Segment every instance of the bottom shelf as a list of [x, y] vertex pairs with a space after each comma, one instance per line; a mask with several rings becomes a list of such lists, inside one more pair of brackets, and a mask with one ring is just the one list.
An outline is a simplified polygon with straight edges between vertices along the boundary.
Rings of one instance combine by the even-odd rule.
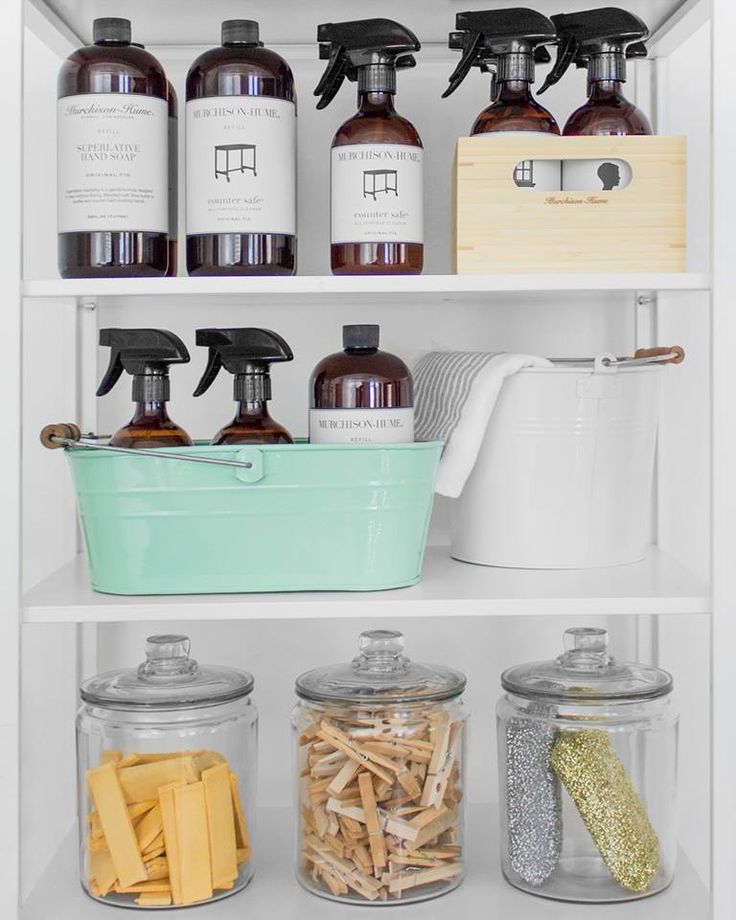
[[[461, 920], [486, 920], [494, 917], [518, 920], [651, 920], [706, 920], [710, 915], [710, 899], [707, 889], [684, 854], [680, 855], [675, 882], [667, 891], [647, 899], [615, 905], [579, 905], [551, 901], [525, 894], [509, 886], [502, 878], [499, 870], [496, 813], [488, 806], [471, 806], [469, 810], [468, 870], [466, 880], [460, 888], [440, 899], [409, 906], [382, 907], [380, 917], [407, 920], [434, 920], [444, 912]], [[294, 878], [292, 811], [286, 808], [270, 808], [259, 811], [257, 828], [260, 851], [254, 880], [244, 892], [213, 904], [196, 907], [196, 920], [240, 920], [245, 917], [261, 920], [346, 920], [362, 916], [354, 907], [330, 902], [305, 892]], [[76, 834], [71, 833], [21, 911], [21, 920], [103, 920], [112, 916], [112, 908], [94, 901], [84, 894], [78, 882]], [[183, 910], [157, 910], [156, 917], [181, 915]]]

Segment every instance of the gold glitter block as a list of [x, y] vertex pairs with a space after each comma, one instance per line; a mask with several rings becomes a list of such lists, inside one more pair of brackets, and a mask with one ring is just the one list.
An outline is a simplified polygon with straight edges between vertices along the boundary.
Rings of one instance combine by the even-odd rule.
[[643, 804], [632, 784], [623, 765], [612, 748], [607, 734], [599, 730], [560, 732], [552, 748], [552, 766], [574, 802], [603, 859], [617, 883], [626, 889], [636, 892], [646, 892], [659, 865], [659, 842]]

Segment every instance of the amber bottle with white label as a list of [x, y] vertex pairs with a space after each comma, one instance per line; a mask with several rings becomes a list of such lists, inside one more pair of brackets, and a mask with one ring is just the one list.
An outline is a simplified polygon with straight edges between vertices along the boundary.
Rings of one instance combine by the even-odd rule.
[[131, 24], [127, 19], [103, 18], [93, 21], [94, 44], [74, 51], [62, 66], [58, 80], [58, 265], [63, 278], [153, 276], [166, 274], [168, 259], [168, 107], [167, 80], [160, 63], [147, 51], [131, 43]]
[[222, 23], [222, 45], [204, 52], [193, 62], [186, 80], [186, 204], [187, 266], [189, 275], [292, 275], [296, 267], [296, 100], [293, 75], [287, 62], [259, 40], [259, 24], [251, 20], [228, 20]]
[[423, 266], [423, 146], [418, 133], [412, 124], [395, 111], [396, 69], [414, 66], [413, 52], [421, 48], [417, 38], [411, 31], [391, 20], [370, 19], [343, 23], [329, 23], [318, 26], [321, 57], [330, 61], [315, 93], [321, 96], [318, 108], [323, 108], [332, 100], [346, 76], [358, 83], [358, 111], [336, 131], [331, 150], [331, 266], [333, 274], [419, 274]]
[[406, 364], [396, 355], [379, 350], [379, 325], [345, 325], [343, 329], [343, 351], [325, 357], [315, 368], [310, 383], [311, 394], [309, 427], [311, 443], [373, 444], [414, 442], [413, 382]]

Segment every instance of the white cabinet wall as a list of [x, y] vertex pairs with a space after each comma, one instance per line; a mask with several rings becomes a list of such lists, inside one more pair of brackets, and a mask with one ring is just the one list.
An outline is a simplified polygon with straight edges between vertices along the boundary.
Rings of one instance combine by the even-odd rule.
[[[438, 98], [457, 59], [442, 43], [458, 9], [512, 5], [511, 0], [403, 0], [367, 7], [352, 0], [257, 0], [247, 5], [232, 0], [5, 0], [0, 60], [4, 136], [0, 156], [0, 243], [5, 307], [1, 372], [5, 413], [0, 490], [0, 573], [3, 715], [0, 730], [0, 916], [28, 920], [103, 920], [112, 909], [84, 897], [78, 884], [73, 828], [75, 817], [74, 717], [78, 682], [100, 670], [137, 664], [146, 635], [175, 628], [192, 636], [195, 658], [252, 669], [261, 719], [259, 828], [262, 846], [256, 879], [246, 893], [196, 911], [205, 920], [250, 916], [345, 918], [352, 910], [302, 893], [293, 877], [290, 833], [291, 771], [289, 716], [295, 675], [312, 666], [352, 658], [359, 630], [388, 622], [404, 631], [412, 657], [455, 665], [468, 673], [472, 723], [468, 786], [472, 848], [468, 881], [445, 901], [386, 910], [419, 920], [446, 909], [473, 920], [496, 914], [527, 920], [612, 917], [681, 920], [731, 920], [736, 914], [736, 799], [731, 778], [736, 732], [730, 712], [731, 659], [736, 652], [735, 605], [736, 488], [730, 449], [735, 443], [730, 342], [736, 341], [736, 263], [728, 237], [736, 198], [731, 178], [736, 132], [729, 39], [736, 29], [736, 14], [728, 1], [626, 0], [655, 29], [649, 59], [632, 65], [628, 93], [651, 114], [659, 131], [688, 137], [688, 272], [670, 275], [448, 275], [450, 171], [453, 145], [487, 101], [487, 78], [473, 73], [449, 101]], [[172, 416], [198, 438], [209, 438], [231, 413], [231, 382], [223, 376], [201, 400], [190, 398], [204, 358], [193, 342], [198, 325], [266, 325], [286, 336], [296, 361], [274, 369], [274, 415], [298, 436], [306, 432], [306, 380], [318, 357], [339, 347], [343, 322], [380, 322], [384, 346], [411, 361], [431, 347], [518, 350], [558, 357], [630, 350], [655, 343], [685, 345], [687, 362], [668, 372], [658, 453], [651, 554], [636, 566], [585, 572], [538, 572], [485, 569], [448, 560], [445, 501], [437, 502], [423, 582], [414, 588], [376, 594], [130, 598], [95, 595], [86, 584], [70, 480], [62, 453], [42, 450], [37, 433], [46, 422], [76, 420], [86, 429], [109, 433], [130, 413], [127, 381], [101, 401], [93, 397], [98, 375], [97, 329], [110, 325], [170, 327], [191, 347], [192, 363], [172, 371]], [[299, 101], [299, 277], [283, 279], [156, 279], [60, 281], [56, 269], [55, 186], [55, 81], [62, 57], [90, 38], [92, 18], [103, 15], [128, 16], [135, 36], [160, 58], [183, 103], [185, 70], [202, 48], [217, 43], [221, 19], [246, 15], [261, 22], [261, 37], [294, 65]], [[656, 898], [615, 907], [571, 907], [520, 894], [502, 882], [497, 858], [495, 708], [502, 667], [558, 654], [563, 628], [574, 624], [606, 625], [616, 655], [660, 664], [674, 673], [681, 724], [679, 828], [682, 856], [675, 886]], [[400, 73], [397, 106], [421, 131], [426, 152], [426, 273], [419, 278], [369, 279], [329, 277], [329, 145], [333, 132], [354, 108], [354, 85], [346, 86], [328, 110], [317, 113], [311, 93], [323, 66], [313, 41], [317, 22], [387, 15], [413, 27], [424, 42], [416, 70]], [[546, 97], [561, 124], [583, 96], [585, 75], [573, 72]], [[546, 13], [595, 5], [584, 1], [544, 0], [530, 4]]]

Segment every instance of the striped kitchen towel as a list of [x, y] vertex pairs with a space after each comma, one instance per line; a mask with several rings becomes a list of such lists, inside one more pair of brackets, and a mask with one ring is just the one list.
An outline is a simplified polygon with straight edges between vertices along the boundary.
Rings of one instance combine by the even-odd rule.
[[546, 358], [522, 354], [462, 352], [431, 352], [420, 359], [413, 372], [415, 391], [415, 439], [419, 441], [442, 440], [446, 442], [440, 464], [435, 491], [450, 498], [459, 496], [474, 466], [491, 416], [505, 379], [526, 367], [546, 367], [552, 363]]

